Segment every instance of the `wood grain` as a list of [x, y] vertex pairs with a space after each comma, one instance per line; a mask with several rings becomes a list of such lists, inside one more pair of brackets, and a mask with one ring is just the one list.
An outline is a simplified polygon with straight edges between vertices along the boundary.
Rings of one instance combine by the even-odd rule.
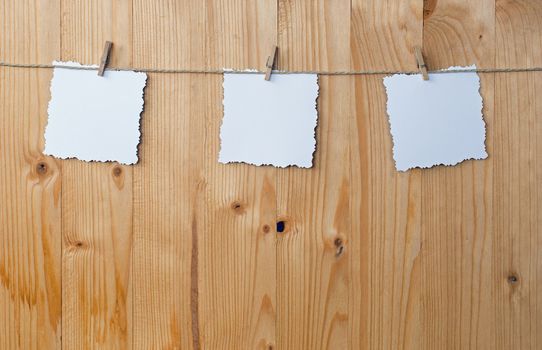
[[422, 248], [421, 229], [421, 191], [420, 170], [399, 173], [395, 170], [392, 155], [392, 146], [385, 106], [384, 88], [380, 77], [356, 78], [354, 88], [356, 104], [356, 117], [351, 122], [351, 160], [353, 184], [351, 193], [352, 209], [352, 222], [350, 308], [352, 316], [350, 324], [351, 349], [398, 348], [419, 348], [419, 340], [423, 333], [419, 328], [420, 296], [420, 257]]
[[468, 65], [475, 64], [481, 68], [485, 67], [494, 68], [495, 42], [494, 36], [495, 24], [495, 0], [437, 0], [439, 1], [427, 1], [434, 4], [425, 7], [429, 10], [424, 15], [423, 45], [426, 62], [430, 69], [446, 68], [452, 65]]
[[[386, 109], [386, 98], [381, 76], [369, 77], [355, 77], [352, 83], [354, 116], [350, 121], [350, 136], [352, 186], [350, 190], [352, 225], [349, 307], [351, 317], [349, 321], [350, 349], [381, 349], [419, 348], [422, 332], [419, 328], [420, 300], [420, 258], [422, 246], [421, 235], [421, 183], [419, 170], [402, 173], [396, 171], [392, 157], [392, 146]], [[422, 44], [422, 12], [421, 1], [392, 1], [375, 2], [352, 1], [351, 43], [353, 67], [357, 69], [415, 69], [412, 46]]]
[[310, 1], [277, 0], [278, 6], [277, 22], [279, 55], [277, 61], [278, 69], [287, 70], [349, 70], [350, 66], [349, 43], [350, 33], [350, 1], [344, 0], [339, 0], [331, 2], [322, 0]]
[[192, 234], [199, 231], [194, 208], [202, 191], [197, 175], [201, 170], [203, 129], [205, 122], [201, 117], [191, 118], [200, 102], [195, 99], [192, 77], [170, 77], [151, 74], [146, 97], [145, 116], [143, 120], [142, 129], [144, 143], [140, 147], [141, 161], [134, 170], [134, 218], [133, 275], [132, 279], [134, 308], [133, 319], [133, 348], [140, 349], [156, 348], [183, 349], [192, 349], [191, 304], [191, 268]]
[[[0, 67], [0, 349], [95, 349], [540, 349], [540, 326], [542, 190], [540, 73], [480, 74], [489, 159], [465, 162], [457, 166], [397, 172], [394, 167], [382, 76], [320, 77], [319, 120], [313, 169], [259, 167], [217, 163], [222, 109], [222, 76], [199, 74], [150, 74], [145, 94], [145, 109], [141, 126], [140, 163], [131, 167], [48, 158], [42, 154], [51, 71]], [[278, 68], [288, 70], [415, 69], [412, 47], [421, 44], [430, 69], [475, 63], [479, 67], [542, 67], [542, 6], [538, 0], [256, 0], [177, 1], [109, 0], [23, 0], [0, 2], [0, 59], [9, 62], [46, 63], [59, 59], [98, 64], [105, 39], [114, 41], [111, 65], [160, 68], [263, 69], [272, 44], [279, 45]], [[285, 221], [285, 233], [276, 232], [276, 221]]]
[[377, 1], [351, 0], [351, 40], [352, 70], [412, 70], [416, 67], [413, 55], [413, 47], [422, 43], [422, 1], [416, 0], [383, 0]]
[[[539, 331], [542, 320], [542, 310], [539, 303], [542, 284], [542, 273], [540, 268], [542, 260], [542, 218], [540, 214], [542, 209], [541, 185], [542, 181], [541, 137], [542, 133], [542, 104], [539, 97], [542, 91], [541, 73], [516, 73], [496, 76], [494, 85], [495, 97], [493, 177], [493, 249], [492, 290], [494, 297], [493, 307], [495, 315], [495, 348], [539, 349], [542, 345], [542, 337]], [[526, 0], [510, 1], [498, 0], [496, 4], [496, 65], [510, 67], [542, 65], [542, 28], [540, 24], [542, 5], [539, 1]]]
[[243, 164], [217, 164], [217, 158], [220, 144], [219, 129], [222, 122], [222, 78], [214, 78], [206, 100], [201, 106], [209, 106], [212, 100], [212, 108], [206, 107], [205, 167], [203, 173], [206, 192], [199, 209], [198, 217], [200, 230], [198, 231], [200, 280], [199, 291], [202, 348], [215, 349], [269, 349], [275, 347], [276, 293], [275, 221], [276, 217], [275, 169], [268, 167], [259, 168]]
[[[494, 349], [495, 329], [492, 322], [495, 303], [491, 289], [486, 287], [492, 284], [491, 266], [494, 260], [491, 253], [493, 228], [492, 221], [492, 207], [495, 203], [491, 188], [493, 180], [493, 169], [490, 161], [466, 161], [455, 167], [438, 167], [422, 172], [422, 222], [421, 227], [423, 244], [421, 274], [421, 323], [424, 334], [421, 347], [428, 349], [447, 347], [454, 348], [480, 348]], [[440, 0], [431, 14], [426, 14], [424, 21], [424, 52], [431, 69], [452, 66], [475, 64], [479, 67], [494, 67], [494, 0], [472, 1]], [[484, 118], [487, 129], [486, 147], [491, 158], [499, 157], [493, 151], [493, 127], [494, 115], [493, 94], [493, 75], [487, 74], [481, 77], [481, 91], [484, 101]]]
[[[143, 125], [142, 163], [135, 168], [134, 199], [135, 203], [134, 280], [134, 348], [226, 348], [267, 349], [275, 344], [275, 233], [275, 170], [236, 164], [226, 166], [217, 163], [222, 109], [222, 76], [189, 75], [168, 77], [154, 76], [153, 91], [146, 96], [146, 116]], [[136, 57], [136, 65], [163, 67], [253, 68], [263, 69], [268, 52], [275, 40], [275, 5], [271, 2], [220, 1], [205, 3], [189, 1], [182, 4], [134, 2], [134, 45], [140, 52], [154, 53]], [[157, 325], [155, 330], [149, 329], [149, 323]]]
[[[0, 70], [0, 313], [0, 349], [61, 349], [61, 203], [60, 199], [61, 187], [60, 169], [56, 160], [42, 155], [43, 145], [42, 135], [45, 124], [51, 72], [10, 68]], [[49, 62], [60, 53], [59, 34], [60, 30], [58, 1], [26, 1], [2, 2], [0, 6], [0, 54], [2, 59], [17, 62]], [[41, 13], [48, 13], [52, 17], [43, 17]]]
[[[62, 201], [64, 208], [62, 216], [63, 232], [63, 289], [62, 307], [63, 311], [63, 347], [71, 349], [105, 348], [112, 349], [125, 348], [129, 345], [131, 329], [131, 305], [129, 287], [132, 241], [132, 167], [109, 163], [85, 162], [74, 160], [62, 161]], [[119, 1], [101, 0], [97, 1], [62, 1], [62, 60], [72, 60], [88, 64], [99, 64], [105, 40], [114, 42], [110, 60], [111, 64], [131, 65], [131, 1], [125, 0]]]
[[[207, 123], [205, 127], [205, 156], [203, 176], [207, 189], [199, 214], [199, 219], [203, 224], [199, 236], [200, 316], [202, 348], [211, 349], [275, 349], [276, 293], [275, 225], [276, 215], [276, 170], [271, 167], [255, 167], [244, 164], [217, 164], [220, 145], [219, 128], [222, 123], [223, 107], [222, 77], [214, 77], [207, 85], [207, 95], [198, 108], [204, 112]], [[206, 43], [208, 66], [212, 68], [230, 67], [239, 69], [254, 68], [263, 70], [267, 57], [276, 41], [276, 1], [265, 1], [221, 0], [208, 5], [207, 12]]]
[[[277, 246], [277, 347], [283, 349], [295, 349], [346, 348], [348, 343], [348, 322], [349, 314], [348, 295], [349, 243], [351, 236], [349, 187], [350, 183], [348, 138], [343, 138], [344, 142], [337, 142], [341, 135], [348, 134], [348, 121], [351, 116], [349, 100], [350, 77], [320, 77], [320, 96], [318, 100], [319, 122], [317, 129], [317, 151], [313, 170], [288, 168], [278, 174], [277, 194], [279, 219], [286, 222], [285, 232], [279, 234]], [[338, 93], [339, 99], [329, 98], [332, 91]]]
[[[277, 348], [282, 349], [301, 349], [346, 348], [348, 343], [348, 270], [349, 242], [351, 233], [349, 208], [350, 204], [349, 194], [350, 188], [349, 154], [348, 131], [351, 112], [350, 77], [319, 77], [320, 92], [318, 102], [319, 121], [315, 131], [317, 143], [313, 169], [302, 169], [294, 167], [280, 170], [277, 175], [277, 207], [279, 219], [286, 221], [286, 231], [279, 234], [277, 248]], [[279, 26], [280, 68], [294, 70], [324, 70], [349, 69], [350, 1], [338, 1], [333, 4], [323, 1], [281, 1], [279, 3]]]
[[[203, 144], [206, 121], [203, 109], [198, 108], [203, 102], [207, 85], [197, 76], [174, 76], [150, 75], [146, 93], [145, 115], [142, 122], [141, 162], [134, 168], [134, 243], [133, 268], [134, 324], [133, 349], [161, 348], [168, 349], [196, 349], [201, 347], [201, 338], [199, 334], [198, 271], [198, 235], [202, 224], [196, 216], [196, 209], [205, 188], [200, 180], [203, 163]], [[140, 66], [167, 67], [171, 66], [204, 67], [202, 60], [205, 50], [204, 7], [192, 0], [185, 3], [134, 1], [134, 48], [143, 54], [135, 56], [134, 64]]]

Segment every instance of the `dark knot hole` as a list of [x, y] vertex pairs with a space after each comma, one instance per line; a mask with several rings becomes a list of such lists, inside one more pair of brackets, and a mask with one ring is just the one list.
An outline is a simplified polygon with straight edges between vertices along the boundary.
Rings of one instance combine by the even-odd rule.
[[282, 221], [277, 221], [276, 227], [276, 231], [279, 233], [283, 233], [285, 229], [285, 221], [280, 220]]

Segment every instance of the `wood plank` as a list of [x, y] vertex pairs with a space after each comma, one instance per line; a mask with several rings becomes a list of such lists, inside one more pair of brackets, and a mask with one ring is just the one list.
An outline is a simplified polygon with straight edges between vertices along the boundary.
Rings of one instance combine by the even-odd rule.
[[[259, 167], [243, 164], [221, 164], [217, 162], [220, 145], [219, 129], [222, 123], [223, 107], [222, 77], [208, 86], [208, 100], [200, 106], [206, 113], [206, 151], [204, 176], [208, 191], [204, 202], [200, 209], [200, 218], [206, 223], [199, 235], [200, 239], [200, 316], [202, 348], [247, 349], [275, 349], [276, 295], [276, 234], [275, 230], [276, 212], [276, 170], [271, 167]], [[241, 0], [221, 0], [213, 3], [207, 10], [207, 44], [209, 68], [230, 67], [240, 69], [254, 68], [264, 70], [266, 61], [276, 40], [277, 7], [276, 1], [248, 2]]]
[[[396, 171], [392, 155], [392, 143], [386, 111], [386, 95], [381, 76], [355, 76], [352, 86], [355, 115], [350, 122], [350, 134], [352, 187], [350, 192], [352, 220], [351, 258], [349, 304], [352, 316], [349, 321], [350, 345], [351, 349], [400, 348], [419, 348], [421, 334], [419, 326], [420, 289], [421, 221], [421, 183], [419, 170], [401, 173]], [[354, 69], [395, 70], [414, 70], [413, 46], [422, 44], [422, 3], [418, 1], [408, 1], [394, 0], [369, 2], [356, 0], [352, 2], [352, 19], [351, 30], [352, 60]]]
[[[143, 127], [142, 163], [135, 169], [134, 198], [135, 205], [134, 282], [134, 348], [266, 348], [274, 346], [275, 311], [275, 241], [273, 230], [275, 217], [274, 170], [238, 164], [225, 166], [218, 164], [219, 134], [222, 112], [222, 76], [193, 75], [153, 76], [153, 93], [148, 94], [146, 116]], [[134, 2], [134, 45], [140, 53], [134, 62], [139, 66], [220, 69], [224, 67], [263, 69], [267, 52], [275, 41], [275, 18], [276, 8], [272, 2], [249, 3], [237, 0], [212, 2], [188, 1], [181, 5], [141, 2]]]
[[[61, 203], [60, 199], [61, 185], [60, 171], [57, 160], [42, 155], [44, 144], [42, 135], [47, 119], [46, 111], [49, 98], [49, 83], [52, 71], [9, 68], [0, 68], [0, 276], [0, 349], [60, 349], [61, 345]], [[34, 1], [26, 0], [0, 3], [0, 56], [2, 60], [13, 62], [50, 62], [60, 54], [59, 1]]]
[[206, 68], [211, 69], [229, 68], [242, 70], [251, 69], [265, 70], [265, 65], [267, 58], [271, 53], [273, 46], [277, 44], [277, 0], [261, 1], [229, 0], [217, 0], [207, 4], [206, 19], [206, 55], [200, 61], [206, 62]]
[[[129, 288], [132, 236], [132, 168], [112, 163], [84, 162], [73, 159], [62, 161], [62, 181], [63, 185], [62, 200], [65, 205], [62, 217], [63, 229], [63, 299], [62, 304], [64, 320], [63, 325], [63, 347], [71, 349], [96, 347], [115, 349], [128, 347], [130, 342], [131, 308]], [[114, 44], [110, 61], [111, 65], [131, 65], [131, 1], [125, 0], [120, 1], [103, 0], [99, 1], [62, 1], [62, 60], [72, 60], [88, 64], [98, 64], [105, 40], [111, 40]]]
[[203, 103], [207, 121], [206, 129], [204, 181], [206, 188], [205, 196], [198, 210], [198, 219], [203, 223], [198, 233], [200, 278], [199, 293], [202, 348], [217, 349], [270, 349], [275, 347], [276, 291], [276, 239], [275, 224], [276, 218], [275, 169], [271, 167], [259, 167], [243, 164], [218, 164], [217, 159], [220, 146], [219, 128], [222, 123], [222, 78], [217, 78], [209, 89], [208, 101]]
[[221, 69], [225, 68], [240, 69], [255, 69], [264, 70], [266, 59], [276, 41], [276, 1], [263, 1], [249, 2], [242, 0], [219, 0], [208, 3], [195, 0], [188, 0], [181, 3], [169, 1], [153, 3], [138, 0], [134, 0], [134, 20], [136, 24], [134, 28], [134, 52], [138, 53], [138, 66], [159, 68], [200, 69]]
[[350, 32], [350, 1], [340, 0], [332, 2], [322, 0], [310, 1], [277, 0], [278, 4], [278, 40], [279, 53], [277, 61], [278, 69], [285, 70], [350, 70], [350, 50], [349, 46]]
[[[317, 129], [317, 146], [313, 169], [294, 168], [280, 169], [277, 176], [278, 209], [279, 219], [284, 220], [286, 229], [279, 236], [277, 247], [277, 347], [287, 349], [345, 348], [348, 343], [348, 320], [350, 316], [348, 297], [349, 244], [355, 234], [351, 231], [350, 204], [350, 179], [348, 139], [340, 135], [347, 135], [351, 116], [349, 99], [350, 77], [320, 77], [320, 96], [318, 100], [319, 122]], [[333, 92], [338, 98], [334, 99], [330, 96]]]
[[149, 85], [146, 95], [145, 117], [142, 126], [142, 133], [145, 143], [140, 146], [141, 161], [134, 169], [134, 226], [133, 285], [134, 315], [133, 326], [133, 348], [138, 349], [160, 348], [175, 349], [191, 349], [193, 344], [192, 334], [191, 277], [193, 234], [198, 232], [201, 224], [195, 215], [195, 206], [202, 195], [202, 187], [198, 182], [201, 169], [205, 120], [198, 109], [204, 96], [206, 85], [200, 78], [193, 76], [173, 76], [152, 74], [149, 78]]
[[386, 99], [381, 77], [365, 77], [355, 79], [356, 116], [352, 122], [351, 130], [352, 202], [352, 223], [350, 307], [354, 311], [350, 322], [351, 349], [396, 348], [419, 348], [421, 334], [419, 322], [420, 296], [422, 292], [420, 285], [420, 257], [422, 249], [421, 228], [421, 171], [396, 172], [392, 156], [392, 143], [386, 111]]
[[475, 64], [479, 67], [485, 67], [492, 68], [494, 63], [495, 49], [495, 0], [483, 0], [479, 1], [473, 0], [426, 0], [424, 8], [424, 16], [423, 39], [424, 56], [430, 69], [446, 68], [452, 65], [466, 65]]
[[[351, 77], [333, 77], [321, 76], [319, 80], [320, 90], [318, 101], [319, 121], [316, 129], [317, 147], [314, 158], [314, 165], [310, 170], [293, 167], [277, 170], [277, 207], [279, 219], [285, 222], [285, 231], [279, 235], [277, 246], [277, 349], [291, 349], [345, 348], [348, 343], [348, 295], [349, 243], [351, 239], [350, 206], [350, 172], [348, 135], [349, 121], [352, 117], [350, 87]], [[348, 70], [350, 66], [349, 44], [350, 22], [350, 1], [339, 1], [329, 4], [325, 1], [295, 1], [279, 0], [279, 69], [292, 70]]]
[[[494, 299], [490, 288], [493, 278], [491, 273], [493, 261], [492, 251], [493, 215], [494, 197], [492, 191], [493, 169], [491, 160], [478, 161], [467, 161], [453, 167], [439, 166], [422, 172], [422, 292], [421, 324], [423, 331], [422, 347], [427, 349], [444, 348], [474, 348], [495, 349]], [[430, 69], [475, 64], [479, 67], [494, 67], [494, 0], [472, 1], [443, 0], [438, 2], [435, 7], [426, 11], [424, 21], [424, 52]], [[484, 118], [487, 129], [486, 148], [491, 157], [498, 157], [493, 153], [494, 109], [493, 74], [481, 75], [481, 91], [484, 101]]]
[[[198, 304], [192, 305], [192, 290], [197, 299], [197, 273], [192, 278], [192, 264], [196, 265], [198, 257], [192, 253], [192, 244], [196, 244], [199, 223], [195, 216], [195, 207], [201, 196], [202, 189], [198, 181], [201, 170], [205, 121], [199, 106], [206, 87], [204, 82], [195, 75], [169, 75], [151, 74], [149, 78], [145, 97], [146, 103], [142, 126], [141, 162], [134, 168], [134, 209], [133, 298], [134, 302], [133, 337], [133, 349], [161, 348], [170, 349], [193, 349], [199, 345]], [[139, 53], [134, 58], [134, 66], [203, 68], [203, 64], [199, 66], [204, 53], [204, 5], [189, 0], [182, 4], [162, 2], [134, 1], [134, 50]]]
[[[542, 347], [542, 336], [539, 331], [542, 320], [542, 310], [540, 306], [540, 295], [542, 288], [542, 200], [542, 141], [542, 104], [539, 97], [542, 92], [542, 72], [496, 74], [495, 80], [494, 154], [493, 158], [494, 178], [492, 189], [494, 193], [493, 218], [493, 248], [492, 291], [494, 295], [493, 307], [495, 311], [495, 349], [537, 349]], [[500, 67], [530, 67], [542, 65], [542, 28], [540, 18], [542, 14], [542, 2], [534, 0], [523, 0], [507, 1], [497, 0], [496, 5], [496, 65]]]
[[351, 27], [352, 70], [412, 70], [416, 68], [413, 52], [413, 46], [421, 45], [422, 35], [422, 2], [417, 0], [375, 0], [371, 1], [357, 0], [352, 0]]
[[[59, 161], [42, 155], [51, 70], [0, 68], [0, 349], [83, 348], [283, 348], [540, 349], [541, 240], [542, 208], [541, 113], [541, 73], [481, 74], [489, 160], [401, 173], [394, 170], [382, 77], [321, 77], [315, 167], [309, 170], [217, 164], [222, 107], [222, 77], [202, 74], [150, 74], [142, 127], [141, 163], [133, 167], [74, 161]], [[280, 70], [415, 69], [411, 47], [422, 44], [430, 69], [475, 63], [480, 67], [532, 67], [542, 65], [542, 6], [538, 0], [366, 0], [186, 1], [101, 0], [95, 1], [21, 0], [0, 2], [0, 59], [11, 62], [48, 63], [57, 58], [98, 63], [105, 39], [114, 40], [112, 65], [164, 68], [263, 68], [272, 43], [278, 45]], [[286, 221], [286, 233], [275, 233], [277, 217]]]

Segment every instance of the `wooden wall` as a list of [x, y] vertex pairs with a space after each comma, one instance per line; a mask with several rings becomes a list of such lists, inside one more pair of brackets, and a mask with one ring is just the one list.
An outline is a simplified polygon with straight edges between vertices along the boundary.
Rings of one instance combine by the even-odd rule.
[[[318, 142], [314, 169], [258, 167], [239, 164], [225, 166], [217, 163], [222, 107], [222, 76], [198, 74], [150, 74], [146, 90], [139, 163], [134, 166], [57, 160], [42, 155], [51, 69], [0, 68], [0, 349], [335, 349], [541, 349], [542, 341], [542, 73], [481, 74], [489, 158], [460, 165], [399, 173], [394, 169], [382, 76], [321, 76], [320, 83]], [[115, 41], [111, 64], [138, 67], [220, 69], [224, 67], [263, 69], [272, 44], [279, 44], [279, 69], [293, 70], [415, 69], [412, 46], [421, 45], [431, 69], [476, 63], [481, 68], [542, 66], [542, 1], [536, 0], [6, 0], [0, 2], [0, 61], [49, 64], [53, 59], [98, 63], [105, 39]], [[276, 233], [276, 220], [285, 220], [286, 232]]]

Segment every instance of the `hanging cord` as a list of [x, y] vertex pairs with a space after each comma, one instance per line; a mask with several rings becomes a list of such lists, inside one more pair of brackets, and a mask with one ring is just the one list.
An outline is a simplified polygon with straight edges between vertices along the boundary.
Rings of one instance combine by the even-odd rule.
[[[213, 69], [209, 70], [203, 69], [173, 69], [151, 68], [115, 67], [108, 67], [107, 70], [116, 71], [133, 71], [151, 73], [195, 74], [266, 74], [262, 71], [252, 70], [244, 71], [240, 70], [218, 69]], [[307, 74], [330, 75], [382, 75], [405, 74], [418, 74], [420, 71], [379, 70], [366, 70], [344, 71], [321, 71], [317, 70], [299, 71], [284, 71], [276, 70], [272, 74]], [[461, 68], [449, 70], [433, 70], [428, 73], [435, 74], [462, 73], [502, 73], [525, 72], [537, 72], [542, 71], [542, 67], [533, 67], [529, 68]], [[49, 69], [56, 68], [76, 70], [98, 70], [98, 67], [71, 66], [47, 64], [37, 64], [15, 63], [4, 62], [0, 61], [0, 67], [27, 68], [42, 68]]]

